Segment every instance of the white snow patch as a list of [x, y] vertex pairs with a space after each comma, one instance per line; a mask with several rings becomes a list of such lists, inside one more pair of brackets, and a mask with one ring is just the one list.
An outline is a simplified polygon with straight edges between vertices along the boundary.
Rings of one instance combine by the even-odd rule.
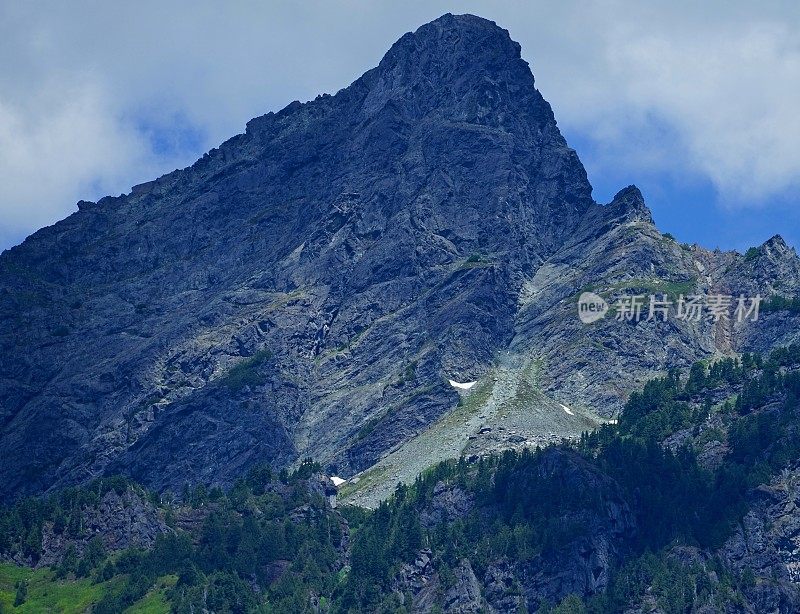
[[560, 405], [567, 414], [570, 415], [574, 416], [575, 415], [572, 410], [565, 405], [561, 403], [559, 403]]
[[336, 487], [337, 487], [346, 482], [346, 480], [341, 478], [337, 476], [333, 476], [332, 475], [331, 480]]
[[472, 388], [477, 382], [477, 381], [468, 382], [464, 383], [460, 383], [453, 380], [448, 380], [449, 384], [454, 387], [458, 389], [464, 390], [468, 390]]

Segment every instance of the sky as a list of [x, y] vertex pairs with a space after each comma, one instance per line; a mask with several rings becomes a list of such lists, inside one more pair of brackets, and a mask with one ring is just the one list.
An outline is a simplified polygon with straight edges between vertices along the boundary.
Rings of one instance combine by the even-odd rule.
[[742, 251], [778, 233], [797, 248], [800, 239], [800, 2], [742, 2], [535, 1], [327, 0], [240, 2], [19, 2], [0, 0], [0, 250], [19, 243], [30, 233], [75, 212], [77, 201], [130, 192], [130, 187], [192, 163], [206, 151], [243, 130], [250, 118], [345, 87], [378, 62], [395, 39], [444, 13], [473, 13], [498, 22], [519, 42], [544, 97], [551, 103], [561, 130], [586, 167], [597, 202], [608, 202], [619, 189], [633, 183], [640, 187], [660, 229], [685, 242]]

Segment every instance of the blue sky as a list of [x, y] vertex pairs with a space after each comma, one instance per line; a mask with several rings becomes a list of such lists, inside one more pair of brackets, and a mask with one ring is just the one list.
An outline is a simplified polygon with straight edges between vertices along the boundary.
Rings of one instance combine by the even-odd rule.
[[632, 183], [640, 186], [660, 228], [681, 240], [715, 248], [744, 250], [778, 233], [798, 247], [800, 238], [800, 9], [795, 2], [639, 2], [423, 1], [327, 0], [213, 3], [202, 0], [190, 4], [173, 2], [111, 3], [76, 2], [0, 3], [0, 250], [19, 242], [28, 234], [73, 212], [77, 201], [127, 192], [131, 186], [188, 164], [230, 136], [242, 131], [249, 118], [344, 87], [377, 63], [396, 38], [445, 12], [470, 12], [494, 20], [519, 41], [545, 98], [552, 104], [561, 129], [586, 166], [598, 201], [607, 202], [617, 190]]
[[770, 201], [750, 206], [727, 202], [707, 176], [699, 172], [672, 173], [669, 168], [648, 171], [640, 170], [634, 175], [624, 167], [608, 168], [603, 163], [603, 147], [580, 134], [561, 127], [571, 147], [575, 148], [587, 169], [593, 188], [593, 196], [598, 202], [608, 203], [621, 187], [634, 183], [640, 188], [653, 215], [657, 227], [663, 232], [669, 232], [681, 242], [699, 244], [710, 249], [737, 250], [743, 252], [750, 246], [758, 245], [776, 234], [780, 234], [786, 241], [796, 248], [800, 245], [800, 202], [796, 190], [788, 189], [772, 197]]

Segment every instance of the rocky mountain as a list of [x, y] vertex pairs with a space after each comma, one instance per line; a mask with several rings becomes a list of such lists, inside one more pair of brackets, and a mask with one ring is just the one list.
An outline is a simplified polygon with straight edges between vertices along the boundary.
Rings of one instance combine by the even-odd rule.
[[100, 614], [152, 607], [154, 611], [401, 612], [667, 613], [671, 612], [792, 613], [800, 609], [800, 520], [797, 512], [800, 446], [800, 343], [762, 355], [749, 353], [670, 372], [631, 394], [616, 422], [582, 435], [578, 441], [450, 460], [432, 466], [409, 485], [402, 484], [374, 510], [341, 504], [334, 484], [314, 462], [304, 461], [292, 472], [259, 466], [240, 476], [229, 490], [199, 486], [176, 495], [151, 493], [122, 477], [106, 478], [45, 497], [29, 497], [0, 508], [0, 602], [16, 601], [37, 612], [63, 592], [74, 596], [90, 585], [81, 603]]
[[[251, 120], [246, 129], [187, 168], [133, 188], [130, 194], [79, 203], [77, 212], [0, 255], [0, 498], [11, 499], [122, 472], [157, 490], [180, 490], [186, 482], [225, 486], [253, 465], [289, 466], [308, 456], [345, 478], [373, 468], [371, 483], [406, 480], [438, 459], [578, 436], [617, 414], [629, 392], [670, 367], [749, 349], [765, 350], [798, 337], [797, 310], [765, 310], [757, 322], [726, 319], [630, 321], [609, 316], [591, 325], [581, 324], [576, 307], [579, 294], [588, 289], [612, 301], [623, 295], [800, 295], [800, 259], [778, 236], [744, 255], [682, 245], [658, 231], [638, 189], [630, 186], [605, 205], [594, 202], [583, 165], [563, 137], [516, 43], [492, 21], [448, 14], [400, 38], [376, 66], [346, 89]], [[447, 382], [479, 382], [466, 394]]]
[[[579, 443], [443, 463], [429, 470], [409, 487], [400, 486], [357, 533], [353, 548], [353, 574], [381, 587], [378, 595], [362, 589], [360, 605], [366, 610], [389, 611], [400, 606], [411, 612], [673, 612], [796, 612], [800, 606], [799, 578], [800, 532], [797, 509], [800, 432], [800, 345], [795, 344], [764, 357], [750, 355], [717, 361], [710, 367], [699, 361], [688, 371], [672, 371], [631, 395], [617, 423], [580, 438]], [[423, 537], [398, 558], [405, 532], [413, 535], [417, 522]], [[378, 552], [361, 564], [360, 548]], [[384, 583], [367, 569], [384, 569]], [[381, 556], [400, 563], [381, 567]]]

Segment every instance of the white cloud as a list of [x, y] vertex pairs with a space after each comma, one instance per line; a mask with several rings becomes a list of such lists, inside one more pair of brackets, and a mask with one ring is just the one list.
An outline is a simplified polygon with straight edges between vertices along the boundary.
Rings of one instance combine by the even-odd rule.
[[728, 202], [744, 205], [757, 204], [795, 184], [800, 176], [800, 157], [794, 155], [800, 143], [800, 119], [797, 110], [800, 99], [800, 49], [798, 37], [783, 24], [767, 23], [745, 23], [718, 31], [626, 36], [621, 44], [607, 47], [606, 55], [609, 71], [620, 86], [620, 97], [614, 108], [601, 110], [619, 119], [618, 124], [624, 126], [625, 107], [650, 112], [674, 127], [686, 148], [683, 164], [706, 173]]
[[[649, 170], [705, 176], [720, 190], [721, 201], [734, 206], [760, 206], [797, 185], [800, 174], [800, 117], [800, 13], [793, 3], [706, 2], [702, 3], [576, 2], [410, 2], [406, 3], [310, 0], [301, 4], [286, 2], [220, 4], [201, 1], [190, 3], [4, 3], [0, 8], [0, 236], [32, 231], [69, 213], [78, 199], [117, 193], [191, 161], [208, 148], [241, 131], [249, 118], [325, 91], [334, 92], [376, 64], [387, 47], [403, 33], [447, 11], [480, 13], [509, 29], [533, 67], [539, 88], [552, 104], [561, 125], [596, 144], [596, 154], [587, 163], [593, 173], [624, 169], [632, 175]], [[164, 151], [151, 143], [152, 134], [173, 145]]]
[[6, 101], [0, 95], [0, 177], [3, 223], [9, 231], [23, 230], [48, 224], [61, 217], [86, 192], [109, 192], [130, 181], [132, 170], [146, 164], [147, 147], [138, 134], [117, 121], [105, 93], [90, 81], [80, 81], [49, 83], [31, 94], [23, 104]]
[[[800, 11], [795, 3], [705, 2], [701, 3], [577, 2], [546, 13], [515, 4], [510, 30], [522, 43], [524, 56], [534, 59], [533, 66], [539, 87], [552, 104], [561, 125], [594, 141], [604, 158], [589, 161], [596, 171], [623, 167], [635, 172], [657, 170], [682, 175], [700, 174], [709, 179], [720, 193], [720, 203], [731, 206], [760, 206], [797, 185], [800, 172], [800, 126]], [[546, 14], [547, 24], [536, 20]]]

